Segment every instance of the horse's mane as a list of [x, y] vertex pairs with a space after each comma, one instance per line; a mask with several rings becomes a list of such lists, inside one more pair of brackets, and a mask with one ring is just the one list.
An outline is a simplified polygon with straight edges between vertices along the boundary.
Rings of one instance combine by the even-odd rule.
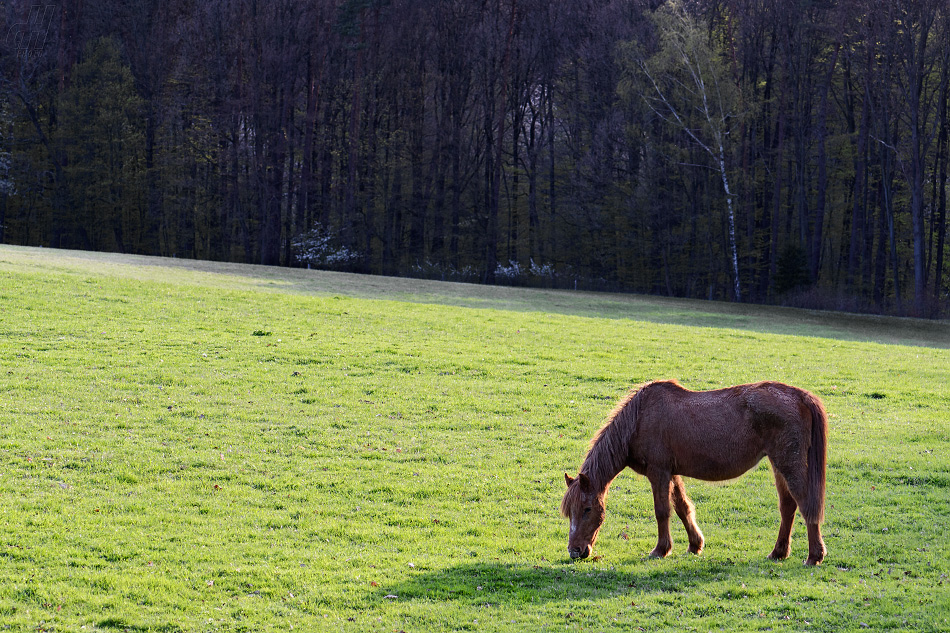
[[588, 451], [580, 471], [587, 474], [596, 490], [606, 488], [612, 480], [626, 465], [631, 439], [636, 431], [640, 405], [644, 388], [653, 383], [646, 383], [631, 390], [617, 405], [608, 416], [607, 420], [591, 440]]
[[[608, 416], [606, 421], [591, 440], [587, 454], [580, 470], [581, 475], [586, 475], [595, 491], [606, 490], [613, 478], [624, 468], [629, 450], [629, 443], [636, 426], [640, 397], [642, 386], [633, 389], [620, 401]], [[575, 484], [568, 487], [562, 500], [560, 510], [562, 515], [569, 518], [571, 510], [582, 491], [581, 486]]]

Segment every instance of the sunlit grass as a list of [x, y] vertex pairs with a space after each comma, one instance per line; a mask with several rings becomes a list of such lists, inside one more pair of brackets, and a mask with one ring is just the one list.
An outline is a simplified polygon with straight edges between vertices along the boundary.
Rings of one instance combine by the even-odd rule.
[[[0, 626], [20, 630], [195, 631], [392, 630], [946, 630], [950, 616], [950, 474], [950, 357], [939, 329], [907, 320], [863, 321], [829, 315], [823, 330], [813, 323], [821, 314], [707, 306], [644, 298], [536, 291], [468, 287], [319, 273], [0, 247]], [[674, 555], [660, 562], [644, 558], [656, 540], [649, 485], [628, 472], [612, 488], [597, 560], [572, 565], [566, 557], [566, 526], [557, 514], [565, 470], [576, 471], [589, 438], [629, 386], [654, 378], [675, 378], [695, 389], [766, 379], [784, 380], [819, 394], [831, 414], [826, 564], [816, 570], [800, 566], [807, 549], [801, 523], [793, 537], [793, 559], [777, 564], [766, 561], [779, 525], [775, 494], [766, 465], [727, 486], [687, 481], [708, 544], [702, 557], [686, 555], [684, 531], [674, 526]], [[916, 347], [879, 344], [882, 330]], [[840, 338], [808, 338], [811, 331], [842, 331]]]

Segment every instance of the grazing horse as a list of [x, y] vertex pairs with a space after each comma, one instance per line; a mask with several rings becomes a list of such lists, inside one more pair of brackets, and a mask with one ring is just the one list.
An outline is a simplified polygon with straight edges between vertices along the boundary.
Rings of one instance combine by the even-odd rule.
[[772, 465], [778, 497], [781, 523], [776, 544], [768, 558], [779, 561], [790, 556], [790, 537], [797, 507], [806, 521], [809, 544], [808, 565], [819, 565], [827, 552], [820, 531], [824, 510], [826, 462], [827, 415], [819, 398], [804, 390], [777, 382], [762, 382], [703, 392], [687, 390], [674, 381], [656, 381], [633, 390], [618, 404], [592, 441], [578, 477], [564, 476], [568, 487], [561, 504], [561, 513], [570, 520], [568, 551], [572, 559], [589, 557], [605, 517], [605, 501], [610, 483], [626, 466], [647, 477], [651, 484], [659, 539], [651, 557], [666, 557], [672, 549], [669, 521], [671, 505], [685, 526], [689, 543], [688, 551], [697, 554], [703, 550], [704, 538], [695, 521], [695, 507], [686, 494], [681, 476], [719, 482], [739, 477], [767, 456]]

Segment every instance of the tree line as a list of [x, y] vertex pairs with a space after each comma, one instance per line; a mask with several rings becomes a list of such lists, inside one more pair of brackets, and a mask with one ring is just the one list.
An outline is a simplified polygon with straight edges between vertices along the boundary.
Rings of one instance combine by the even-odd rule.
[[0, 50], [0, 242], [477, 281], [625, 290], [687, 297], [766, 302], [935, 316], [948, 306], [947, 240], [950, 20], [945, 0], [669, 0], [98, 0], [61, 0], [48, 23], [31, 13], [33, 1], [0, 2], [9, 33]]

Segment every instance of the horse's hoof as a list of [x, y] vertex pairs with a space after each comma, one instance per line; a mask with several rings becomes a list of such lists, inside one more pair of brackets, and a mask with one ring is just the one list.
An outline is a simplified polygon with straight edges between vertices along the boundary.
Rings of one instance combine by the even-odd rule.
[[668, 556], [671, 550], [662, 551], [662, 550], [655, 549], [649, 553], [648, 557], [656, 559], [660, 558], [664, 558]]
[[788, 551], [784, 551], [774, 550], [768, 555], [768, 559], [774, 561], [779, 561], [787, 559], [791, 553]]
[[819, 559], [807, 558], [804, 562], [805, 567], [806, 566], [817, 566], [821, 565], [823, 559]]

